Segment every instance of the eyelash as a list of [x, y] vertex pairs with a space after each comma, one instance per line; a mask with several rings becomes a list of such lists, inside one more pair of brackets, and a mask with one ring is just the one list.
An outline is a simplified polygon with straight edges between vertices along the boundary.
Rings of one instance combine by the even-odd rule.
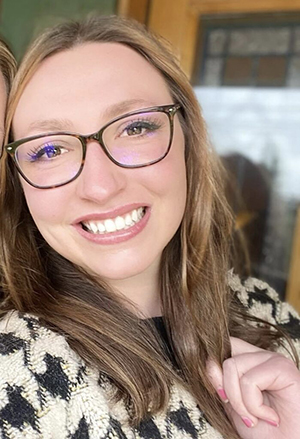
[[126, 122], [125, 127], [121, 126], [118, 131], [118, 135], [120, 135], [126, 131], [127, 130], [134, 126], [136, 127], [147, 128], [153, 131], [157, 129], [161, 128], [161, 122], [157, 120], [156, 121], [152, 119], [148, 118], [138, 118], [140, 119], [133, 120]]
[[[29, 154], [28, 152], [27, 154], [29, 157], [29, 161], [33, 162], [37, 160], [43, 156], [45, 153], [47, 156], [47, 152], [46, 150], [48, 145], [48, 147], [51, 146], [46, 144], [42, 146], [39, 146], [31, 150]], [[54, 151], [57, 147], [61, 148], [61, 146], [53, 144], [52, 143], [51, 148], [52, 146]], [[38, 154], [41, 153], [41, 155]], [[49, 159], [49, 156], [48, 157]]]

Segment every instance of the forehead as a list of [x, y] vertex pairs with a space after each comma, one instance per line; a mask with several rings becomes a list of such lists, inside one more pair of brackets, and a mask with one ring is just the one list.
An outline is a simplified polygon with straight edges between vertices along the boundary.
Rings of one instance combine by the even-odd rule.
[[88, 116], [95, 117], [95, 112], [98, 112], [98, 117], [110, 107], [124, 101], [138, 101], [142, 103], [136, 107], [141, 109], [145, 106], [167, 104], [172, 102], [171, 96], [165, 81], [160, 72], [141, 55], [132, 49], [124, 45], [116, 43], [87, 43], [51, 56], [42, 62], [26, 86], [17, 106], [13, 122], [14, 130], [20, 124], [31, 123], [34, 118], [55, 118], [82, 119], [83, 114], [87, 118]]

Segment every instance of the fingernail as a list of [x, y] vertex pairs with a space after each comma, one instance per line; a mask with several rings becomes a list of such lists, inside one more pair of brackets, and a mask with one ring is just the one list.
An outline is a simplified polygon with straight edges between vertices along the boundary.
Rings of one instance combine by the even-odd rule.
[[223, 402], [228, 403], [229, 401], [224, 389], [221, 387], [220, 386], [217, 390], [218, 393], [220, 397], [223, 401]]
[[249, 418], [245, 417], [241, 417], [241, 418], [244, 423], [248, 428], [252, 428], [254, 425], [254, 424]]
[[275, 427], [279, 427], [279, 423], [275, 421], [271, 420], [267, 420], [267, 419], [264, 421], [271, 425]]

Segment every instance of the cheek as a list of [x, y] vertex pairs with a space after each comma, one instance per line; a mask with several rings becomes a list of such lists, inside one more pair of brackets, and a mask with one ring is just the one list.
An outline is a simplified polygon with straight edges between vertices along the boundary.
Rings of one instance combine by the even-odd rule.
[[170, 213], [171, 213], [178, 218], [180, 215], [182, 220], [185, 207], [187, 194], [187, 184], [185, 159], [184, 142], [180, 137], [180, 141], [178, 141], [173, 145], [171, 150], [165, 159], [155, 165], [149, 167], [149, 171], [150, 175], [148, 175], [153, 191], [161, 197], [164, 201], [165, 209], [172, 209]]
[[26, 183], [23, 184], [24, 193], [28, 208], [37, 226], [41, 223], [54, 223], [59, 217], [63, 216], [63, 206], [66, 206], [66, 201], [64, 197], [60, 196], [53, 190], [43, 190], [34, 188], [30, 186]]
[[169, 153], [165, 160], [162, 161], [161, 164], [164, 168], [161, 173], [161, 178], [157, 177], [157, 182], [160, 186], [162, 191], [164, 190], [168, 192], [171, 198], [177, 198], [179, 204], [186, 201], [187, 189], [186, 164], [185, 161], [185, 144], [183, 135], [182, 130], [177, 128], [174, 137], [173, 144]]

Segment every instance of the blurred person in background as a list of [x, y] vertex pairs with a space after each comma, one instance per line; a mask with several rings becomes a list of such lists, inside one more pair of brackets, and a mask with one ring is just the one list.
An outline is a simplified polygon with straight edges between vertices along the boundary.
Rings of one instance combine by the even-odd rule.
[[208, 143], [203, 118], [189, 82], [164, 44], [136, 23], [115, 17], [94, 17], [81, 22], [69, 22], [45, 31], [32, 45], [25, 55], [13, 84], [7, 116], [7, 141], [1, 162], [0, 221], [0, 272], [3, 295], [1, 310], [0, 395], [0, 431], [4, 438], [139, 438], [268, 439], [299, 438], [300, 420], [296, 413], [300, 405], [300, 322], [297, 313], [287, 304], [281, 303], [276, 292], [264, 283], [254, 279], [241, 280], [229, 270], [229, 250], [233, 226], [232, 217], [225, 200], [220, 166]]
[[0, 38], [0, 92], [0, 139], [1, 145], [3, 145], [4, 129], [5, 113], [7, 98], [11, 85], [12, 80], [14, 76], [16, 68], [16, 63], [15, 59], [12, 54], [5, 42]]

